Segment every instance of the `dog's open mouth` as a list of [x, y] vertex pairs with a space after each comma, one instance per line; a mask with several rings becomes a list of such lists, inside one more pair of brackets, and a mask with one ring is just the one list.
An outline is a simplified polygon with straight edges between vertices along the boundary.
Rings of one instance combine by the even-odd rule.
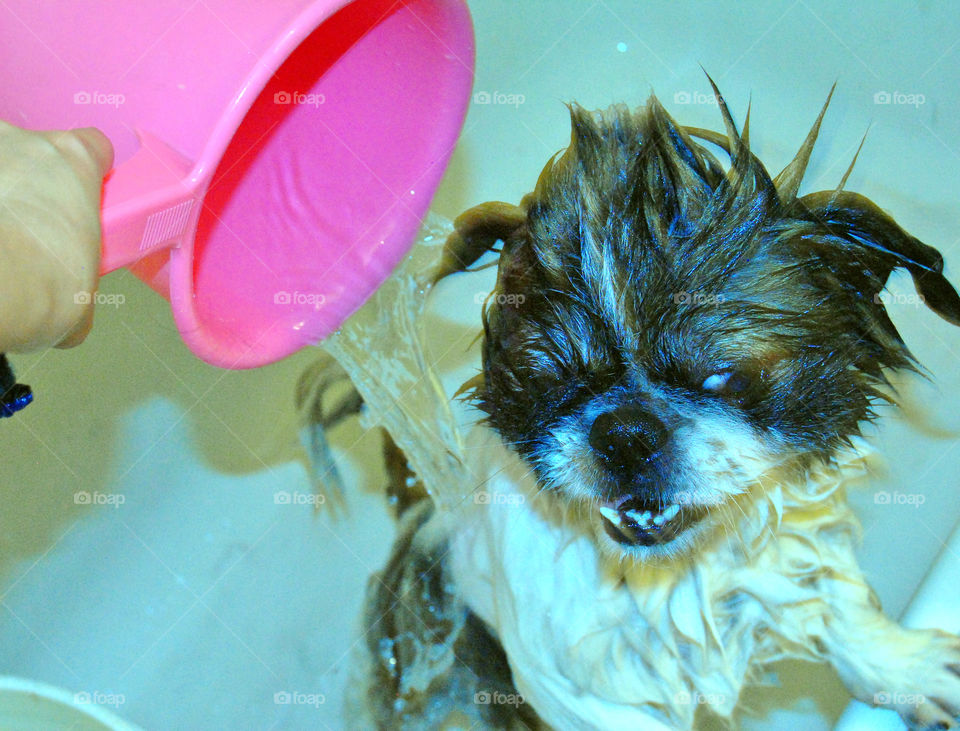
[[620, 544], [638, 546], [650, 546], [666, 544], [672, 541], [703, 518], [708, 511], [707, 507], [669, 503], [664, 505], [652, 504], [635, 497], [628, 497], [616, 503], [606, 503], [599, 508], [605, 531], [612, 539]]

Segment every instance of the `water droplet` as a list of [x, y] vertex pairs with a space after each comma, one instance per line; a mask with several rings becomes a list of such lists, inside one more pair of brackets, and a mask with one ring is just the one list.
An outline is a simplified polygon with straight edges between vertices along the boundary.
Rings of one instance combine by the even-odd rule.
[[622, 42], [619, 42], [616, 47], [618, 51], [622, 53], [626, 52], [628, 47], [626, 43]]

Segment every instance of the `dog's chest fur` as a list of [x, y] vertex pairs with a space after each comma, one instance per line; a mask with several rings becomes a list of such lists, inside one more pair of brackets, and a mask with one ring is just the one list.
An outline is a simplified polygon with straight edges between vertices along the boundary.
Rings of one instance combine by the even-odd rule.
[[762, 664], [788, 657], [814, 659], [818, 652], [803, 640], [832, 610], [817, 584], [822, 575], [857, 574], [851, 548], [858, 524], [843, 500], [842, 478], [857, 468], [855, 459], [842, 469], [821, 471], [803, 485], [765, 485], [764, 495], [754, 503], [756, 511], [719, 534], [687, 561], [661, 565], [617, 565], [602, 557], [572, 515], [562, 516], [549, 496], [540, 495], [527, 466], [498, 442], [496, 435], [480, 426], [467, 438], [474, 469], [487, 471], [481, 499], [468, 504], [463, 514], [447, 517], [451, 548], [450, 565], [459, 590], [469, 607], [490, 626], [508, 654], [517, 688], [547, 723], [556, 728], [615, 728], [641, 710], [670, 727], [689, 727], [700, 704], [725, 717], [731, 714], [744, 683], [757, 676]]

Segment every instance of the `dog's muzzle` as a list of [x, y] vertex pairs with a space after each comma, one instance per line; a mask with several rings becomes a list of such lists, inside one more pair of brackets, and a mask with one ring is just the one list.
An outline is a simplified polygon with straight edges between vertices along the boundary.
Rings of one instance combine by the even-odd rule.
[[[598, 459], [622, 486], [634, 485], [651, 471], [651, 465], [666, 445], [670, 435], [666, 425], [655, 415], [639, 404], [629, 404], [599, 415], [592, 425], [588, 440]], [[603, 504], [599, 508], [605, 531], [616, 542], [627, 545], [651, 546], [669, 543], [703, 517], [708, 510], [704, 507], [680, 504], [662, 500], [659, 496], [646, 496], [639, 491], [629, 492]]]

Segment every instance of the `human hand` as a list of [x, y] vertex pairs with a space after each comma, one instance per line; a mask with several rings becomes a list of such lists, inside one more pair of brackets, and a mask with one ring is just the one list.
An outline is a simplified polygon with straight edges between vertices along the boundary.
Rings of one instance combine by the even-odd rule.
[[[94, 306], [92, 299], [98, 284], [101, 243], [100, 214], [102, 179], [113, 163], [113, 147], [107, 138], [93, 127], [66, 131], [28, 131], [0, 121], [0, 351], [24, 352], [52, 346], [72, 347], [83, 341], [92, 326]], [[85, 304], [77, 304], [76, 295], [88, 292]]]

